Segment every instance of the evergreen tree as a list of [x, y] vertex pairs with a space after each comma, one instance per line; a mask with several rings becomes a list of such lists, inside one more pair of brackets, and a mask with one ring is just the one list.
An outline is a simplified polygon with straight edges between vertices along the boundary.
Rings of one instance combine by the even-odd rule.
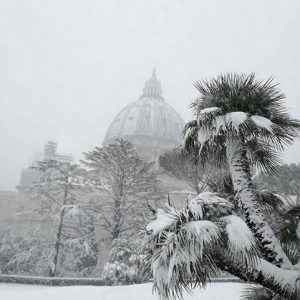
[[161, 194], [160, 184], [157, 178], [158, 173], [153, 168], [153, 163], [145, 163], [138, 155], [132, 144], [127, 141], [119, 140], [114, 144], [103, 147], [97, 147], [93, 150], [85, 154], [85, 159], [83, 162], [89, 169], [88, 176], [90, 184], [101, 192], [100, 198], [95, 205], [95, 209], [100, 216], [100, 225], [110, 236], [112, 240], [127, 236], [134, 235], [139, 229], [143, 229], [147, 218], [146, 209], [148, 203], [157, 201]]
[[[37, 163], [35, 167], [41, 174], [40, 178], [34, 185], [32, 189], [35, 196], [35, 213], [42, 217], [54, 226], [55, 234], [55, 239], [50, 258], [49, 271], [49, 276], [53, 277], [57, 276], [59, 261], [62, 256], [62, 250], [65, 249], [67, 244], [72, 245], [77, 244], [77, 248], [81, 244], [87, 243], [86, 235], [78, 232], [78, 226], [83, 218], [87, 219], [86, 215], [87, 211], [84, 210], [83, 199], [85, 192], [85, 170], [78, 165], [54, 160], [44, 160]], [[92, 238], [89, 234], [88, 239]]]

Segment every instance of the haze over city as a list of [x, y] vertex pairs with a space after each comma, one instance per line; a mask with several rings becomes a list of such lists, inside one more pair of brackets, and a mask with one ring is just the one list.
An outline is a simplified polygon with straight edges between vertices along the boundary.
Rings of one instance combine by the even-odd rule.
[[[198, 80], [228, 72], [255, 72], [261, 80], [274, 75], [274, 83], [280, 83], [279, 88], [285, 93], [287, 106], [293, 117], [300, 118], [299, 85], [299, 69], [300, 38], [298, 30], [300, 23], [300, 2], [295, 0], [283, 1], [253, 1], [245, 3], [237, 0], [223, 1], [181, 1], [177, 0], [159, 1], [78, 1], [47, 1], [30, 0], [26, 1], [0, 1], [0, 135], [1, 139], [0, 162], [0, 190], [14, 190], [19, 181], [21, 169], [26, 168], [36, 152], [41, 152], [48, 139], [57, 140], [59, 152], [71, 153], [78, 159], [83, 151], [88, 151], [101, 144], [109, 125], [118, 112], [129, 103], [135, 101], [141, 96], [145, 81], [150, 78], [154, 67], [161, 82], [164, 97], [182, 116], [185, 121], [191, 119], [190, 102], [198, 95], [193, 85]], [[299, 162], [299, 141], [285, 152], [286, 162]]]

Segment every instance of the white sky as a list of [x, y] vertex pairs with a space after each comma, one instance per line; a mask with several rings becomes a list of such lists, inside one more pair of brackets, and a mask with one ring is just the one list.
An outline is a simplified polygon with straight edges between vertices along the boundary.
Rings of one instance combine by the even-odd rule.
[[[230, 0], [207, 1], [201, 0], [128, 0], [124, 1], [102, 0], [0, 0], [0, 190], [12, 190], [18, 183], [21, 169], [27, 167], [35, 152], [41, 152], [47, 139], [58, 140], [60, 152], [71, 152], [78, 158], [82, 153], [100, 145], [111, 120], [127, 104], [138, 99], [145, 82], [150, 77], [154, 65], [161, 80], [165, 98], [187, 121], [191, 116], [188, 106], [196, 94], [193, 85], [195, 81], [223, 72], [255, 72], [260, 79], [273, 75], [287, 97], [287, 104], [293, 117], [300, 118], [299, 84], [300, 22], [300, 0], [254, 0], [250, 1]], [[300, 143], [286, 152], [287, 161], [300, 162]]]

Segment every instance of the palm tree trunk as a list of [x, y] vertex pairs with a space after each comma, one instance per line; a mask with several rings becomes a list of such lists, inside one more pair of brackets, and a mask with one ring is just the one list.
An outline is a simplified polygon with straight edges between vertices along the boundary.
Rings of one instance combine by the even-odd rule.
[[259, 259], [256, 263], [256, 265], [251, 268], [242, 263], [237, 265], [236, 261], [233, 261], [223, 253], [219, 253], [219, 257], [220, 259], [217, 263], [219, 268], [232, 274], [245, 281], [250, 281], [254, 283], [258, 283], [264, 287], [269, 289], [278, 294], [285, 297], [289, 300], [300, 300], [300, 274], [299, 270], [286, 270], [277, 267], [263, 259]]
[[231, 136], [227, 138], [226, 148], [226, 152], [233, 184], [235, 195], [244, 214], [248, 225], [256, 237], [260, 242], [264, 249], [264, 256], [267, 261], [277, 266], [289, 269], [293, 266], [284, 252], [279, 242], [270, 226], [266, 220], [257, 201], [254, 191], [250, 173], [250, 167], [241, 138], [237, 136]]

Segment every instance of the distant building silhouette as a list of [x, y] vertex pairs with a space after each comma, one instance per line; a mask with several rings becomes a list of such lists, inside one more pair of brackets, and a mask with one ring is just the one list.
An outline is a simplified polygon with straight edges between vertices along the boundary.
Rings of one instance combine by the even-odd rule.
[[[22, 170], [19, 184], [17, 187], [18, 190], [24, 192], [30, 191], [30, 189], [34, 183], [34, 182], [38, 180], [41, 176], [39, 171], [33, 168], [36, 163], [35, 159], [28, 168]], [[42, 159], [39, 160], [56, 160], [58, 161], [71, 163], [73, 161], [73, 157], [69, 154], [58, 154], [57, 151], [57, 142], [52, 141], [48, 141], [45, 145], [44, 147], [44, 151], [43, 155], [36, 155]]]

